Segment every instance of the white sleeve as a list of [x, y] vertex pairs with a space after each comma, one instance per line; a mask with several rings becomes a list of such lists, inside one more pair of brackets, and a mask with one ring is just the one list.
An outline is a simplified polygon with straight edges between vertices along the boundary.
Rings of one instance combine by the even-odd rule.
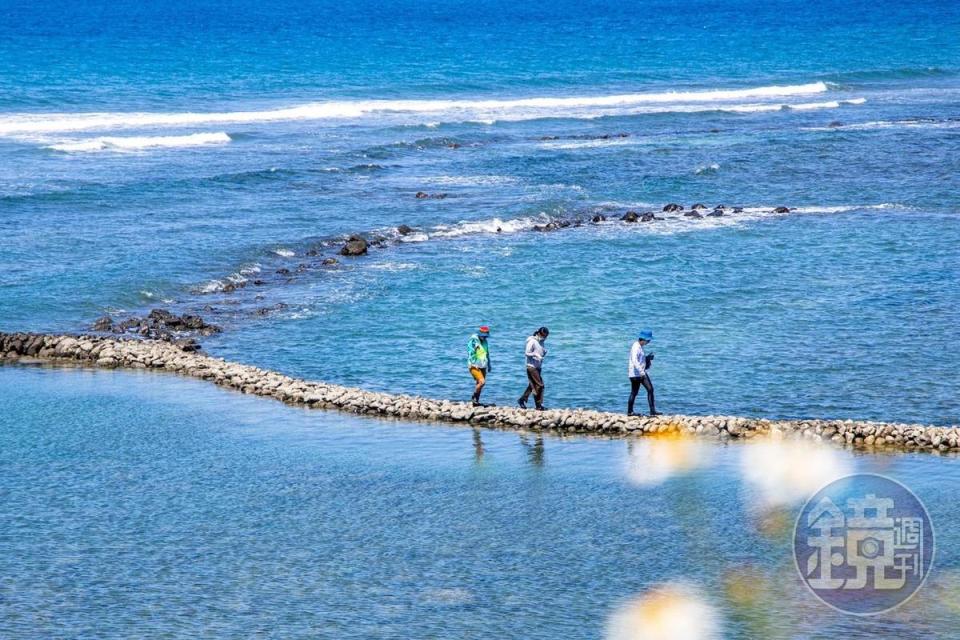
[[636, 378], [645, 375], [646, 361], [642, 349], [639, 344], [635, 342], [631, 350], [631, 358], [634, 370], [637, 374]]

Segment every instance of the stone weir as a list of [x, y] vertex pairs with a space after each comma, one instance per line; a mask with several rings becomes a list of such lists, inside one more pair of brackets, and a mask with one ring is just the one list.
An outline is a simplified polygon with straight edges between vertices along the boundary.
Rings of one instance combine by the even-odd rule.
[[805, 438], [855, 447], [939, 451], [960, 451], [960, 428], [919, 425], [831, 420], [775, 420], [719, 416], [685, 416], [631, 417], [621, 414], [582, 409], [567, 409], [540, 411], [506, 407], [475, 407], [465, 403], [375, 392], [294, 378], [272, 371], [227, 361], [185, 349], [169, 342], [100, 336], [15, 333], [0, 333], [0, 359], [7, 361], [69, 363], [105, 368], [123, 368], [163, 370], [204, 380], [245, 393], [273, 398], [293, 405], [398, 419], [448, 422], [495, 428], [613, 436], [637, 434], [691, 434], [723, 440], [752, 438], [760, 436]]

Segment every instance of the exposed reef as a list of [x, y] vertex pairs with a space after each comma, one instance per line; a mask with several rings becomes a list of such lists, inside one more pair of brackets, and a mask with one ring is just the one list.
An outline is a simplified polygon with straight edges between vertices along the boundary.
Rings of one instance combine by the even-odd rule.
[[[400, 246], [407, 242], [439, 241], [474, 233], [503, 233], [503, 223], [498, 220], [485, 227], [468, 221], [462, 229], [443, 225], [416, 228], [406, 224], [351, 234], [307, 239], [265, 251], [257, 263], [246, 265], [230, 275], [190, 288], [188, 297], [175, 293], [164, 300], [183, 315], [163, 309], [154, 309], [145, 316], [120, 313], [101, 317], [87, 327], [101, 333], [126, 334], [175, 342], [199, 338], [218, 333], [238, 319], [261, 318], [287, 308], [287, 302], [265, 303], [267, 290], [296, 282], [321, 272], [335, 272], [351, 266], [377, 250]], [[668, 203], [658, 212], [629, 210], [613, 205], [592, 207], [560, 216], [543, 216], [511, 222], [509, 231], [538, 233], [601, 225], [610, 230], [631, 226], [692, 223], [706, 217], [717, 218], [745, 212], [742, 207], [728, 208], [720, 203], [711, 210], [700, 202], [687, 209], [676, 203]], [[767, 213], [790, 213], [794, 209], [778, 207], [750, 210]], [[448, 194], [432, 194], [417, 192], [417, 198], [445, 198]]]

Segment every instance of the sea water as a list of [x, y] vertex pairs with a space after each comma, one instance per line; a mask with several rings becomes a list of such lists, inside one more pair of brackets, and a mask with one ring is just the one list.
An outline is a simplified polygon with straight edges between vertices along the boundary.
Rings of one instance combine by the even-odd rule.
[[[960, 154], [960, 11], [955, 3], [769, 2], [353, 2], [32, 3], [0, 2], [0, 330], [82, 331], [103, 314], [119, 319], [157, 307], [200, 314], [225, 330], [201, 341], [208, 353], [297, 375], [368, 388], [466, 400], [473, 388], [466, 366], [466, 339], [481, 323], [490, 325], [493, 369], [484, 399], [512, 404], [525, 386], [522, 351], [525, 337], [542, 324], [552, 328], [544, 371], [547, 405], [624, 410], [628, 346], [643, 327], [654, 331], [652, 375], [661, 411], [781, 417], [833, 417], [957, 424], [960, 282]], [[466, 433], [433, 425], [391, 441], [376, 423], [320, 413], [307, 418], [268, 401], [241, 399], [173, 380], [38, 373], [16, 368], [3, 370], [3, 404], [32, 388], [34, 402], [0, 418], [0, 435], [42, 437], [52, 449], [6, 448], [4, 496], [39, 472], [52, 483], [33, 506], [53, 510], [74, 479], [43, 471], [51, 464], [69, 470], [63, 447], [72, 442], [98, 460], [136, 454], [140, 429], [165, 443], [171, 455], [150, 481], [194, 473], [188, 446], [208, 447], [250, 409], [271, 425], [296, 423], [316, 441], [307, 448], [353, 479], [377, 456], [402, 459], [413, 478], [447, 464], [461, 474], [473, 463], [441, 448], [425, 458], [409, 453]], [[567, 631], [590, 638], [618, 598], [672, 572], [656, 565], [626, 586], [608, 570], [578, 573], [584, 610]], [[342, 626], [330, 635], [378, 635], [376, 624], [397, 624], [379, 635], [429, 635], [367, 591], [368, 609], [341, 602]], [[36, 591], [24, 602], [24, 582], [54, 588], [28, 564], [8, 573], [0, 605], [13, 616], [52, 610], [55, 593]], [[14, 529], [8, 509], [0, 534], [24, 562], [46, 558], [43, 535], [61, 535], [71, 518]], [[527, 618], [472, 595], [479, 633], [534, 634]], [[366, 571], [357, 548], [389, 554], [393, 541], [378, 530], [413, 512], [397, 507], [345, 553], [346, 571]], [[557, 443], [569, 462], [549, 468], [560, 485], [537, 485], [546, 504], [589, 498], [564, 494], [562, 486], [575, 481], [579, 446]], [[454, 523], [484, 484], [466, 475], [443, 504], [417, 504]], [[388, 237], [388, 246], [320, 268], [351, 232]], [[132, 414], [120, 391], [104, 401], [96, 389], [104, 382], [150, 394], [156, 411]], [[242, 578], [235, 562], [215, 555], [188, 566], [225, 584]], [[163, 584], [155, 575], [137, 574], [146, 545], [112, 558], [136, 585]], [[956, 485], [951, 460], [919, 458], [922, 470], [948, 494]], [[723, 217], [692, 218], [659, 211], [669, 202], [727, 206]], [[201, 505], [188, 495], [178, 520], [183, 554], [187, 530], [207, 527]], [[303, 616], [307, 603], [255, 600], [263, 617]], [[547, 549], [564, 548], [563, 536], [603, 537], [602, 521], [584, 517], [585, 532], [556, 528]], [[603, 473], [624, 443], [589, 441], [595, 473]], [[531, 231], [539, 224], [600, 215], [608, 221], [546, 232]], [[270, 465], [247, 467], [239, 456], [222, 460], [224, 476], [269, 473]], [[98, 578], [81, 572], [63, 592], [90, 599]], [[226, 411], [218, 421], [181, 419], [190, 407], [214, 404]], [[508, 502], [502, 511], [536, 539], [528, 510]], [[246, 517], [269, 519], [279, 497], [248, 504]], [[656, 211], [663, 220], [628, 225], [617, 220], [626, 211]], [[300, 444], [278, 437], [269, 445], [282, 466]], [[369, 589], [371, 576], [338, 575], [328, 585]], [[477, 589], [484, 579], [471, 572], [453, 586], [438, 577], [437, 589]], [[370, 432], [363, 447], [312, 432]], [[373, 475], [364, 482], [376, 493], [403, 480]], [[310, 495], [318, 509], [338, 509], [326, 491]], [[499, 441], [516, 457], [518, 436], [482, 434]], [[701, 482], [735, 483], [720, 465]], [[443, 542], [429, 527], [417, 539], [428, 549]], [[80, 504], [109, 479], [94, 473]], [[149, 507], [127, 502], [133, 518], [150, 519]], [[70, 616], [108, 617], [79, 604]], [[176, 436], [164, 432], [177, 419], [191, 428]], [[613, 489], [602, 481], [590, 489], [593, 500]], [[148, 627], [116, 626], [119, 636], [142, 633]], [[690, 578], [688, 549], [674, 557]], [[109, 607], [123, 607], [113, 590], [101, 600]], [[78, 552], [77, 561], [96, 568], [96, 556]], [[515, 484], [522, 473], [516, 465], [504, 471]], [[321, 471], [304, 461], [304, 478]], [[170, 606], [161, 596], [143, 607]], [[669, 506], [666, 489], [651, 492]]]

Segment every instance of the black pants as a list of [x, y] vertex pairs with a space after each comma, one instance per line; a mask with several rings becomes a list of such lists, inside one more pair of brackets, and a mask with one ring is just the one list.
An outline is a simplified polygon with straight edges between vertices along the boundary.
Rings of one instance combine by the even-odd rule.
[[630, 377], [631, 387], [631, 391], [628, 403], [628, 413], [633, 413], [635, 400], [638, 394], [641, 385], [645, 388], [647, 395], [647, 400], [651, 414], [655, 412], [655, 396], [653, 386], [649, 376], [645, 375], [640, 377]]
[[542, 378], [540, 370], [530, 366], [529, 365], [526, 369], [529, 384], [525, 391], [521, 397], [522, 401], [525, 402], [533, 392], [536, 407], [542, 407], [544, 390], [545, 385]]

